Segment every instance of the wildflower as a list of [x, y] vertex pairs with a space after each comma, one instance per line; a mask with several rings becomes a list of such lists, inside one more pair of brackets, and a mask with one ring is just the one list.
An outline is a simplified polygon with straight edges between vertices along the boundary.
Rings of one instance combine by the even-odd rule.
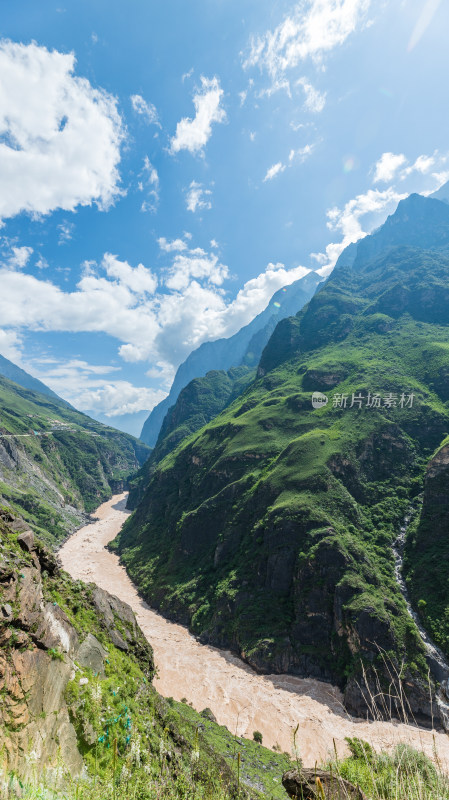
[[102, 697], [102, 692], [100, 684], [96, 684], [92, 689], [92, 698], [94, 702], [100, 704]]
[[199, 750], [193, 750], [191, 753], [191, 762], [194, 763], [198, 762], [199, 761], [199, 757], [200, 755]]
[[133, 762], [136, 766], [140, 766], [141, 760], [141, 742], [140, 737], [136, 736], [136, 737], [132, 739], [131, 743], [130, 752], [130, 757]]
[[128, 782], [131, 776], [131, 773], [127, 766], [123, 765], [120, 776], [120, 782]]

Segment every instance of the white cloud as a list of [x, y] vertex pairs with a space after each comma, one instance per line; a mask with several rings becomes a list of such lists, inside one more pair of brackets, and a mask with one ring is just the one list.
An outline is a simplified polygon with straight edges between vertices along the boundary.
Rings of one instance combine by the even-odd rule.
[[381, 182], [387, 183], [392, 180], [401, 166], [406, 163], [407, 160], [405, 154], [395, 154], [391, 152], [385, 152], [378, 161], [375, 166], [375, 171], [373, 181], [374, 183]]
[[308, 144], [301, 148], [295, 149], [291, 149], [289, 155], [289, 163], [298, 160], [302, 163], [311, 156], [315, 148], [315, 144]]
[[305, 95], [305, 100], [304, 105], [307, 110], [313, 113], [319, 113], [324, 109], [326, 101], [326, 93], [323, 93], [314, 88], [306, 78], [302, 77], [296, 82], [296, 86], [301, 86]]
[[271, 91], [282, 88], [290, 90], [289, 80], [285, 77], [288, 71], [310, 58], [319, 63], [325, 55], [343, 43], [362, 24], [370, 4], [370, 0], [304, 0], [296, 4], [293, 10], [274, 30], [268, 31], [262, 36], [252, 37], [250, 51], [243, 63], [244, 68], [257, 67], [269, 74], [272, 82]]
[[[105, 254], [100, 265], [90, 262], [84, 264], [84, 272], [74, 291], [64, 291], [53, 283], [22, 271], [0, 268], [0, 317], [3, 329], [12, 337], [26, 330], [104, 333], [118, 340], [118, 353], [126, 362], [149, 361], [148, 368], [167, 375], [196, 347], [204, 341], [232, 335], [265, 307], [274, 291], [304, 275], [308, 271], [299, 266], [289, 270], [282, 265], [269, 264], [265, 270], [245, 284], [234, 299], [230, 299], [224, 284], [230, 277], [228, 267], [220, 262], [216, 253], [208, 253], [200, 248], [192, 248], [185, 251], [171, 253], [171, 262], [161, 274], [158, 287], [151, 271], [142, 265], [135, 267], [111, 254]], [[97, 374], [106, 384], [115, 383]], [[75, 405], [81, 406], [78, 394]]]
[[216, 254], [207, 254], [202, 248], [196, 248], [187, 255], [178, 253], [175, 257], [172, 265], [168, 272], [169, 277], [166, 279], [165, 283], [168, 288], [177, 291], [182, 291], [187, 288], [193, 279], [206, 279], [209, 283], [220, 286], [229, 275], [229, 271], [227, 266], [220, 263]]
[[144, 161], [144, 165], [140, 175], [142, 179], [139, 183], [139, 189], [142, 191], [146, 191], [147, 196], [141, 206], [141, 212], [147, 212], [156, 213], [159, 205], [159, 194], [160, 184], [158, 172], [146, 155]]
[[223, 94], [218, 78], [207, 79], [202, 75], [201, 80], [201, 87], [193, 97], [196, 114], [194, 118], [183, 118], [177, 123], [176, 134], [171, 140], [170, 151], [173, 155], [184, 149], [192, 153], [202, 152], [212, 133], [212, 123], [223, 123], [226, 119], [226, 114], [221, 105]]
[[105, 253], [103, 258], [102, 265], [107, 275], [112, 278], [115, 278], [121, 285], [126, 287], [135, 294], [140, 295], [148, 294], [152, 295], [156, 290], [158, 282], [156, 276], [147, 268], [141, 263], [135, 268], [131, 267], [127, 261], [120, 261], [117, 257], [109, 253]]
[[161, 128], [159, 120], [157, 109], [152, 103], [148, 103], [141, 95], [135, 94], [130, 97], [133, 109], [137, 113], [145, 117], [148, 124], [154, 124]]
[[183, 251], [187, 249], [187, 243], [182, 239], [178, 238], [169, 242], [165, 237], [161, 237], [158, 239], [158, 243], [161, 250], [165, 252], [170, 252]]
[[182, 75], [182, 79], [181, 79], [183, 83], [192, 76], [194, 71], [193, 66], [190, 70]]
[[275, 177], [280, 174], [286, 169], [285, 165], [281, 162], [277, 162], [277, 163], [271, 166], [267, 171], [263, 180], [264, 183], [271, 180]]
[[188, 210], [194, 213], [198, 210], [209, 210], [213, 207], [210, 198], [212, 195], [212, 191], [204, 188], [202, 184], [195, 181], [192, 181], [186, 194], [186, 206]]
[[72, 238], [75, 227], [74, 223], [71, 223], [66, 220], [58, 225], [57, 228], [59, 235], [58, 241], [58, 245], [63, 245], [69, 242]]
[[334, 207], [328, 211], [328, 228], [341, 234], [342, 238], [337, 242], [331, 242], [324, 253], [312, 253], [311, 257], [321, 265], [320, 274], [324, 275], [329, 274], [338, 258], [347, 245], [362, 238], [385, 221], [387, 215], [393, 212], [400, 200], [415, 192], [428, 195], [438, 190], [449, 178], [448, 162], [449, 154], [436, 151], [431, 156], [421, 153], [410, 166], [405, 166], [408, 162], [407, 156], [400, 154], [384, 153], [375, 166], [376, 175], [392, 176], [392, 183], [382, 191], [377, 189], [371, 189], [358, 195], [347, 202], [343, 208]]
[[143, 410], [150, 410], [165, 397], [166, 393], [162, 390], [157, 390], [146, 387], [135, 386], [128, 381], [104, 377], [121, 370], [110, 366], [92, 365], [82, 360], [73, 360], [66, 362], [61, 362], [50, 359], [42, 359], [34, 362], [33, 367], [33, 373], [42, 380], [52, 389], [81, 411], [89, 411], [94, 409], [112, 419], [119, 415], [136, 413]]
[[19, 247], [13, 246], [11, 249], [11, 253], [5, 264], [12, 269], [21, 269], [25, 268], [29, 261], [33, 252], [33, 248], [27, 246], [23, 246]]
[[34, 43], [27, 45], [1, 40], [0, 46], [0, 170], [2, 177], [0, 189], [0, 219], [9, 218], [23, 211], [38, 214], [46, 214], [58, 208], [72, 211], [79, 205], [90, 205], [94, 200], [101, 209], [109, 207], [120, 194], [118, 166], [120, 159], [120, 146], [124, 138], [124, 129], [113, 97], [104, 91], [92, 87], [88, 80], [74, 76], [75, 55], [51, 51]]
[[0, 354], [12, 361], [16, 364], [20, 365], [22, 357], [22, 342], [21, 338], [15, 330], [6, 330], [0, 329]]

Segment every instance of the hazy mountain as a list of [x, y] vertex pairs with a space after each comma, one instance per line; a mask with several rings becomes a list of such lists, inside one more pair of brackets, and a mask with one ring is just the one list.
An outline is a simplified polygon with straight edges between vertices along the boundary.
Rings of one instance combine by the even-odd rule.
[[165, 416], [168, 410], [176, 401], [181, 390], [195, 378], [204, 377], [210, 370], [222, 370], [227, 371], [234, 366], [238, 366], [244, 361], [249, 365], [257, 365], [261, 352], [278, 320], [297, 312], [312, 296], [321, 279], [316, 273], [312, 272], [303, 278], [281, 289], [274, 294], [266, 308], [249, 323], [232, 336], [205, 343], [191, 353], [178, 369], [168, 396], [152, 410], [142, 429], [140, 439], [151, 447], [155, 446]]

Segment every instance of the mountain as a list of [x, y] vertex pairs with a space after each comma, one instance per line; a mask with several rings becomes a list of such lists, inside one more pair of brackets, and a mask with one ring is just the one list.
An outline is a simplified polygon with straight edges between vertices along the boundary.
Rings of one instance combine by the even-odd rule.
[[[449, 254], [449, 206], [437, 200], [413, 195], [402, 202], [383, 227], [343, 254], [331, 276], [299, 313], [278, 323], [264, 350], [254, 382], [210, 423], [183, 441], [157, 465], [140, 502], [114, 544], [125, 566], [147, 600], [166, 615], [188, 625], [203, 641], [234, 649], [254, 667], [265, 672], [287, 672], [336, 682], [344, 692], [346, 708], [355, 713], [370, 714], [370, 696], [388, 689], [392, 669], [405, 675], [406, 699], [417, 721], [429, 725], [439, 716], [434, 697], [432, 710], [427, 682], [428, 650], [408, 610], [396, 576], [394, 546], [407, 516], [416, 536], [407, 540], [407, 575], [419, 588], [417, 607], [425, 623], [426, 607], [442, 630], [439, 642], [448, 655], [448, 615], [449, 595], [444, 558], [447, 523], [447, 438], [449, 431]], [[326, 393], [329, 402], [318, 409], [311, 405], [312, 392]], [[439, 578], [434, 587], [430, 571], [435, 563]], [[436, 520], [442, 548], [432, 538]], [[395, 698], [388, 697], [389, 713], [395, 713]], [[421, 492], [428, 500], [419, 505]]]
[[164, 418], [169, 408], [174, 405], [182, 389], [195, 378], [202, 377], [212, 370], [227, 370], [244, 362], [249, 366], [255, 366], [266, 343], [278, 320], [297, 311], [310, 299], [321, 279], [316, 273], [310, 272], [303, 278], [280, 290], [274, 294], [265, 310], [230, 338], [204, 343], [190, 354], [177, 370], [169, 395], [154, 408], [143, 426], [140, 439], [153, 448], [156, 444]]
[[243, 364], [226, 371], [212, 370], [203, 377], [194, 379], [182, 389], [175, 403], [168, 411], [165, 417], [155, 446], [146, 462], [131, 480], [127, 505], [128, 509], [134, 509], [140, 501], [152, 475], [158, 463], [185, 439], [193, 434], [216, 416], [244, 391], [254, 378], [255, 369]]
[[149, 411], [145, 410], [139, 412], [114, 415], [113, 417], [109, 417], [105, 414], [94, 409], [84, 412], [90, 417], [107, 426], [113, 425], [114, 428], [130, 434], [136, 438], [140, 438], [142, 427], [148, 417]]
[[2, 677], [2, 702], [0, 706], [0, 740], [3, 780], [8, 787], [4, 797], [103, 798], [112, 796], [111, 782], [117, 773], [123, 795], [139, 798], [157, 797], [163, 780], [165, 797], [179, 800], [192, 795], [192, 784], [197, 797], [236, 798], [251, 800], [266, 796], [281, 800], [286, 796], [280, 780], [283, 772], [293, 766], [288, 755], [268, 750], [255, 741], [239, 740], [239, 775], [229, 757], [236, 739], [230, 731], [212, 721], [206, 709], [203, 716], [188, 705], [159, 695], [152, 684], [155, 668], [152, 648], [139, 628], [130, 606], [95, 585], [74, 581], [58, 567], [57, 560], [21, 522], [3, 509], [0, 513], [0, 539], [2, 555], [0, 562], [0, 673]]
[[46, 541], [52, 543], [59, 541], [85, 521], [85, 516], [110, 497], [113, 491], [123, 490], [130, 475], [140, 468], [150, 452], [139, 440], [94, 421], [71, 407], [58, 397], [40, 393], [22, 387], [0, 376], [0, 503], [18, 511], [31, 527]]
[[43, 383], [29, 374], [25, 371], [1, 355], [0, 356], [0, 374], [6, 378], [25, 388], [57, 399], [65, 403], [59, 396]]

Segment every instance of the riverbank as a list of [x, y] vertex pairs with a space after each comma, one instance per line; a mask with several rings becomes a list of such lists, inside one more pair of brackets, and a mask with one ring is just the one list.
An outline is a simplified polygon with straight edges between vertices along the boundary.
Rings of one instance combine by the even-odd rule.
[[406, 742], [432, 756], [435, 748], [445, 769], [449, 772], [449, 740], [446, 735], [395, 722], [371, 722], [350, 717], [344, 709], [342, 695], [338, 688], [313, 679], [303, 679], [288, 675], [260, 676], [232, 653], [201, 644], [183, 626], [170, 622], [153, 610], [142, 600], [116, 555], [105, 549], [121, 528], [130, 512], [125, 509], [127, 494], [123, 493], [102, 504], [95, 512], [96, 521], [78, 530], [64, 544], [58, 553], [64, 569], [74, 578], [94, 583], [119, 597], [133, 608], [142, 631], [153, 646], [158, 675], [154, 682], [156, 688], [162, 695], [179, 700], [185, 698], [198, 712], [209, 706], [218, 721], [240, 736], [252, 737], [253, 730], [261, 731], [265, 746], [278, 745], [284, 751], [291, 752], [293, 730], [299, 725], [297, 736], [298, 747], [305, 766], [312, 766], [332, 754], [335, 743], [339, 757], [347, 753], [345, 737], [358, 737], [369, 741], [377, 750], [390, 749], [400, 742]]

